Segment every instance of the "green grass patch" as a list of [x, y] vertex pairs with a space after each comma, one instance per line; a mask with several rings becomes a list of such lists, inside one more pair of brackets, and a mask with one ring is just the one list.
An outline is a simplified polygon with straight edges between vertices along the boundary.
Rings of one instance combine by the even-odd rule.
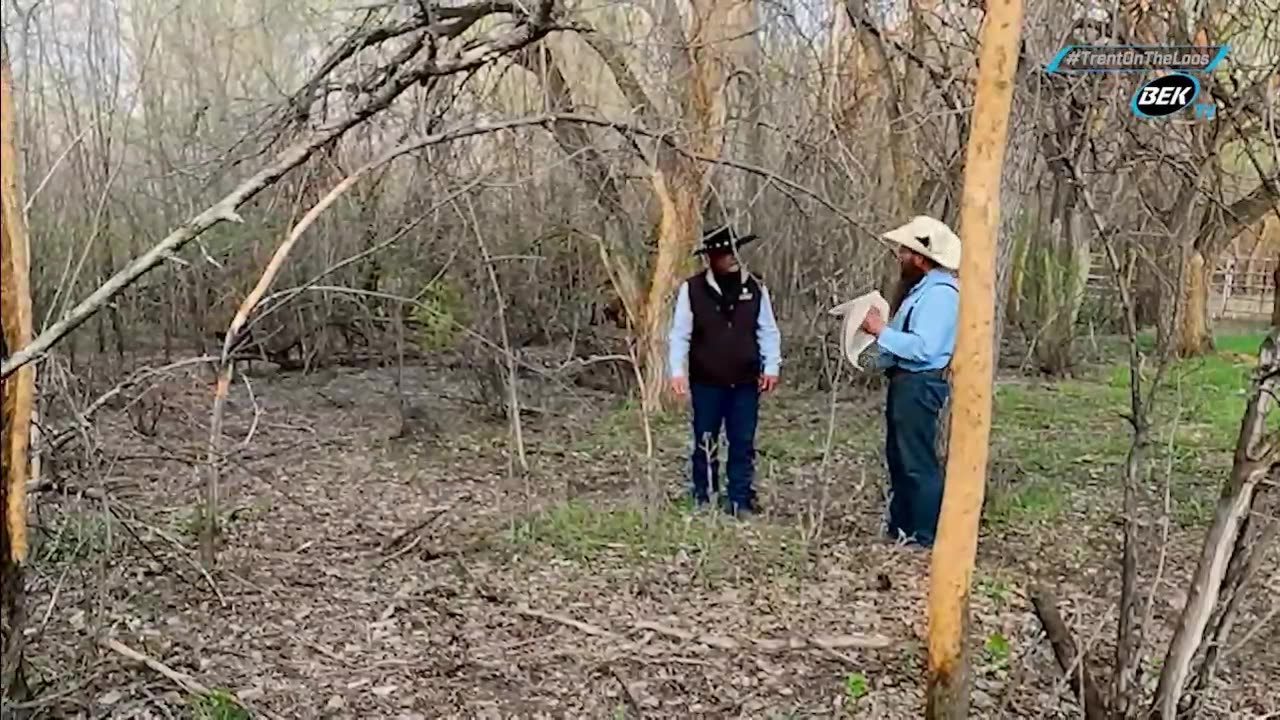
[[1014, 467], [1017, 477], [1013, 484], [1026, 486], [1015, 491], [1044, 496], [1046, 489], [1034, 486], [1041, 481], [1060, 482], [1068, 476], [1086, 477], [1100, 466], [1122, 460], [1128, 445], [1122, 413], [1124, 406], [1124, 393], [1096, 381], [1073, 379], [1053, 384], [1006, 384], [998, 387], [995, 396], [995, 416], [992, 437], [993, 452], [1002, 465]]
[[[588, 431], [578, 438], [575, 449], [588, 452], [600, 449], [612, 451], [632, 451], [643, 452], [645, 448], [644, 421], [638, 404], [633, 398], [618, 403], [604, 412]], [[649, 417], [649, 427], [656, 447], [661, 448], [686, 440], [689, 434], [688, 423], [684, 413], [677, 408]]]
[[998, 631], [994, 631], [984, 640], [982, 658], [985, 669], [995, 671], [1004, 670], [1008, 668], [1011, 655], [1011, 644], [1005, 635]]
[[570, 501], [549, 508], [518, 521], [510, 531], [508, 539], [516, 547], [544, 549], [566, 559], [583, 562], [616, 560], [632, 564], [669, 559], [682, 552], [703, 557], [704, 571], [710, 575], [736, 567], [773, 568], [790, 575], [802, 572], [808, 561], [807, 547], [797, 529], [772, 525], [758, 518], [743, 522], [709, 509], [690, 509], [684, 503], [674, 504], [646, 514], [642, 508], [628, 506], [596, 507], [580, 501]]
[[[1232, 445], [1238, 431], [1253, 363], [1251, 359], [1233, 351], [1220, 351], [1209, 355], [1179, 361], [1167, 371], [1157, 403], [1156, 423], [1170, 427], [1176, 419], [1179, 428], [1178, 444], [1194, 445], [1204, 449], [1227, 449]], [[1119, 365], [1110, 372], [1109, 385], [1127, 395], [1129, 382], [1129, 367]], [[1154, 371], [1144, 371], [1146, 386], [1154, 379]]]
[[990, 495], [983, 513], [984, 522], [990, 527], [1026, 526], [1052, 523], [1065, 513], [1069, 506], [1070, 500], [1069, 490], [1058, 482], [1050, 480], [1034, 480], [1025, 484], [997, 490]]
[[[1056, 382], [1009, 382], [996, 387], [992, 447], [999, 472], [994, 473], [984, 517], [989, 527], [1051, 523], [1070, 507], [1072, 495], [1088, 486], [1119, 488], [1119, 470], [1129, 450], [1131, 431], [1125, 416], [1129, 409], [1129, 372], [1126, 360], [1120, 359], [1075, 378]], [[1261, 331], [1219, 335], [1214, 353], [1178, 361], [1168, 369], [1154, 408], [1150, 455], [1154, 482], [1162, 486], [1168, 470], [1172, 511], [1175, 522], [1186, 527], [1203, 525], [1211, 514], [1219, 486], [1230, 465], [1250, 377], [1263, 336]], [[1154, 377], [1153, 368], [1143, 369], [1147, 387]], [[1279, 413], [1271, 427], [1280, 428]], [[1110, 505], [1098, 503], [1096, 507], [1105, 511]]]
[[[757, 449], [760, 456], [767, 459], [789, 462], [821, 462], [828, 440], [828, 416], [824, 410], [818, 423], [811, 419], [804, 420], [789, 413], [766, 413], [761, 421], [763, 430], [757, 440]], [[837, 415], [835, 426], [830, 432], [831, 447], [842, 451], [879, 452], [883, 439], [879, 427], [868, 428], [862, 424], [850, 422], [848, 417]]]

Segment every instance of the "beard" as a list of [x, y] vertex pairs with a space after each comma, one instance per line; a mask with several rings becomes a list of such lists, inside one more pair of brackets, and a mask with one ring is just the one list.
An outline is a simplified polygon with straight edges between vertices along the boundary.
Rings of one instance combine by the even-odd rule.
[[911, 263], [905, 263], [900, 266], [900, 273], [890, 303], [891, 312], [896, 312], [909, 293], [927, 273], [916, 265]]

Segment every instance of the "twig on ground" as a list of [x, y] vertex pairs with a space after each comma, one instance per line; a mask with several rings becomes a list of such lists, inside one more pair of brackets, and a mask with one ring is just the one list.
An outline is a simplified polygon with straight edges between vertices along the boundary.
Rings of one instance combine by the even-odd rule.
[[425, 509], [427, 517], [410, 528], [396, 535], [384, 544], [382, 548], [382, 552], [389, 552], [411, 535], [415, 535], [443, 516], [453, 506], [438, 506]]
[[121, 643], [114, 639], [109, 638], [102, 641], [104, 647], [131, 660], [143, 664], [188, 692], [198, 695], [209, 695], [210, 690], [189, 675], [174, 670], [168, 666]]
[[534, 610], [524, 604], [516, 608], [516, 613], [523, 616], [558, 623], [578, 630], [592, 636], [617, 638], [617, 634], [593, 624], [582, 622], [562, 615]]
[[[189, 693], [200, 696], [210, 695], [211, 690], [189, 675], [175, 670], [155, 659], [135, 650], [112, 638], [108, 638], [101, 641], [102, 646], [126, 658], [142, 664], [172, 682], [179, 687]], [[255, 715], [272, 720], [278, 720], [277, 717], [259, 708], [255, 708], [232, 694], [231, 698], [237, 704], [250, 711]]]
[[622, 688], [624, 696], [628, 705], [635, 714], [636, 718], [644, 718], [644, 713], [642, 706], [641, 699], [637, 697], [631, 685], [622, 674], [616, 664], [608, 662], [607, 666], [613, 676]]

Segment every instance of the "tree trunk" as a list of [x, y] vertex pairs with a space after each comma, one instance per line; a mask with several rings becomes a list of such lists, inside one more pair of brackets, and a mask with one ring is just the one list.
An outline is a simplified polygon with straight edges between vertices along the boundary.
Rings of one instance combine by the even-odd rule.
[[969, 588], [975, 555], [988, 458], [993, 376], [993, 331], [997, 236], [1000, 226], [1000, 189], [1023, 12], [1021, 0], [990, 1], [979, 41], [977, 86], [970, 136], [967, 145], [960, 229], [963, 243], [958, 334], [954, 365], [951, 432], [944, 498], [932, 560], [930, 589], [927, 715], [931, 720], [968, 716], [969, 682], [967, 650]]
[[1273, 273], [1273, 281], [1272, 285], [1273, 295], [1273, 305], [1271, 323], [1273, 327], [1280, 327], [1280, 262], [1278, 262]]
[[[661, 212], [658, 233], [658, 247], [643, 312], [639, 342], [644, 375], [643, 404], [649, 410], [661, 408], [665, 362], [666, 331], [674, 292], [690, 263], [690, 257], [701, 228], [703, 199], [707, 183], [706, 169], [698, 160], [660, 148], [654, 186]], [[687, 132], [684, 142], [696, 154], [712, 157], [720, 155], [725, 121], [724, 85], [735, 53], [740, 54], [747, 35], [741, 27], [749, 22], [754, 12], [752, 0], [696, 0], [690, 4], [690, 16], [683, 46], [673, 52], [673, 77], [687, 77], [681, 104]], [[674, 2], [667, 2], [665, 23], [671, 24], [679, 13]]]
[[[0, 699], [23, 700], [27, 692], [23, 676], [24, 577], [22, 564], [26, 555], [26, 484], [29, 474], [29, 446], [35, 390], [35, 366], [28, 364], [0, 382], [0, 512], [0, 611]], [[7, 357], [11, 349], [26, 347], [32, 336], [29, 249], [23, 211], [22, 193], [14, 133], [14, 106], [7, 48], [0, 39], [0, 323], [2, 327], [0, 357]]]
[[1256, 224], [1275, 208], [1276, 199], [1280, 196], [1280, 183], [1264, 180], [1257, 188], [1224, 208], [1211, 209], [1205, 213], [1181, 269], [1176, 317], [1178, 323], [1174, 329], [1173, 348], [1179, 356], [1185, 357], [1203, 354], [1212, 350], [1214, 346], [1209, 318], [1209, 296], [1213, 269], [1220, 255], [1243, 230]]
[[1180, 302], [1182, 310], [1178, 317], [1178, 329], [1176, 337], [1175, 353], [1180, 357], [1191, 357], [1203, 354], [1212, 350], [1214, 345], [1209, 322], [1209, 293], [1211, 281], [1211, 268], [1205, 256], [1198, 250], [1192, 250], [1184, 266], [1183, 278], [1185, 282], [1180, 283]]
[[659, 179], [655, 185], [662, 209], [658, 237], [658, 249], [643, 310], [643, 319], [638, 339], [640, 360], [643, 370], [643, 405], [648, 412], [661, 409], [664, 383], [666, 336], [672, 297], [689, 262], [689, 257], [696, 239], [696, 230], [700, 222], [702, 177], [696, 168], [682, 168], [671, 176]]

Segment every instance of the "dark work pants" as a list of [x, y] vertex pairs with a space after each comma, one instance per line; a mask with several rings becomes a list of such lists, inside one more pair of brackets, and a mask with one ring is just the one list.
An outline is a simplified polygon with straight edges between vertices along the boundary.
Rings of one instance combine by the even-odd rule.
[[895, 538], [904, 536], [925, 547], [933, 544], [943, 496], [943, 469], [939, 463], [936, 446], [939, 414], [949, 395], [950, 389], [946, 379], [939, 373], [904, 373], [896, 374], [890, 381], [886, 406], [887, 433], [886, 456], [890, 480], [890, 495], [888, 531]]
[[692, 496], [700, 504], [709, 501], [709, 490], [719, 490], [719, 437], [723, 427], [728, 447], [726, 504], [731, 511], [754, 509], [753, 478], [754, 474], [755, 444], [759, 405], [759, 386], [754, 382], [733, 386], [691, 384], [694, 442], [692, 457]]

